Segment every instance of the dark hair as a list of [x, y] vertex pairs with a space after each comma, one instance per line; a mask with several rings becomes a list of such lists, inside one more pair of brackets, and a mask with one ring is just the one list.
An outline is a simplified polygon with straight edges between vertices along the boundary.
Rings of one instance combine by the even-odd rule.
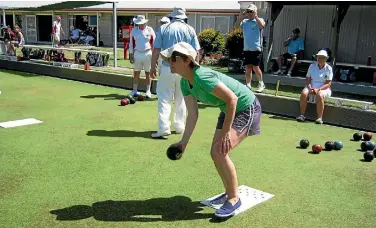
[[299, 28], [295, 28], [294, 30], [293, 28], [293, 33], [296, 34], [300, 34], [300, 29]]
[[[175, 51], [174, 51], [171, 56], [178, 56], [184, 60], [184, 61], [188, 61], [186, 60], [189, 59], [189, 57], [179, 52]], [[193, 63], [194, 62], [190, 60], [190, 62], [189, 67], [193, 69], [196, 65]]]

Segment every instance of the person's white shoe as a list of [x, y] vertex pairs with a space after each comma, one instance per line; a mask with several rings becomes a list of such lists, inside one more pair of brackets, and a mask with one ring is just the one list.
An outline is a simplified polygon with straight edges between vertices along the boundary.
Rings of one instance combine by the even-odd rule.
[[184, 129], [175, 129], [175, 134], [180, 134], [184, 133]]
[[323, 122], [321, 118], [319, 118], [314, 122], [317, 124], [323, 124]]
[[279, 75], [283, 73], [281, 72], [283, 71], [279, 70], [275, 72], [274, 71], [274, 75]]
[[261, 93], [265, 88], [265, 87], [264, 83], [260, 83], [260, 81], [256, 90], [256, 92]]
[[298, 116], [296, 119], [298, 120], [296, 121], [303, 122], [305, 121], [305, 116], [303, 115]]
[[162, 137], [171, 135], [171, 132], [169, 131], [167, 132], [160, 132], [152, 133], [151, 137], [154, 138], [161, 138]]
[[152, 97], [151, 92], [152, 91], [147, 91], [145, 94], [146, 98], [151, 98]]
[[291, 77], [292, 72], [290, 71], [288, 71], [287, 76], [290, 77]]
[[251, 91], [252, 89], [251, 85], [246, 85]]

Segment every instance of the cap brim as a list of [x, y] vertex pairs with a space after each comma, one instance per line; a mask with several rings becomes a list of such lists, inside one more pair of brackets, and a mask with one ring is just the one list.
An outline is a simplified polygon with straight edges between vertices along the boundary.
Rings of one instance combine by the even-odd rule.
[[[174, 47], [171, 47], [161, 52], [160, 53], [161, 58], [165, 61], [168, 62], [172, 54], [175, 50], [174, 51]], [[193, 63], [197, 66], [201, 66], [200, 65], [197, 61], [192, 58], [192, 56], [189, 56], [189, 57]], [[184, 54], [183, 52], [182, 54]]]
[[145, 24], [149, 21], [148, 20], [144, 20], [140, 21], [135, 20], [134, 23], [138, 25]]
[[171, 16], [174, 18], [181, 19], [185, 19], [188, 17], [185, 15], [178, 15], [176, 16]]

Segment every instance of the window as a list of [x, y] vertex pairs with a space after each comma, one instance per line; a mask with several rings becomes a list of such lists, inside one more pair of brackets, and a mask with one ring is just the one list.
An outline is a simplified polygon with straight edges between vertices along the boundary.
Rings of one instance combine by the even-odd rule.
[[200, 31], [201, 31], [208, 28], [214, 28], [214, 29], [219, 31], [223, 34], [227, 34], [229, 30], [229, 26], [230, 20], [229, 16], [201, 16], [200, 27]]
[[229, 23], [230, 21], [228, 17], [216, 17], [215, 20], [215, 29], [219, 31], [223, 34], [227, 34], [229, 30]]
[[97, 16], [95, 15], [93, 16], [89, 16], [89, 27], [96, 27], [97, 25]]
[[201, 31], [205, 29], [211, 28], [215, 28], [215, 17], [210, 17], [205, 16], [201, 17]]

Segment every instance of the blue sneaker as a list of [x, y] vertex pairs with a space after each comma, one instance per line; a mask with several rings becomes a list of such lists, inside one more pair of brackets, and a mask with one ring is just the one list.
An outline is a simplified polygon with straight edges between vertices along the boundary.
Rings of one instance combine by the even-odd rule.
[[217, 210], [216, 209], [215, 216], [222, 218], [225, 218], [230, 217], [235, 215], [235, 210], [239, 208], [242, 204], [240, 198], [239, 198], [238, 202], [234, 205], [233, 205], [227, 201]]
[[210, 204], [210, 207], [212, 207], [216, 209], [219, 209], [227, 200], [227, 196], [225, 192], [224, 194], [222, 194], [216, 198], [215, 198], [212, 200], [211, 200], [209, 204]]

